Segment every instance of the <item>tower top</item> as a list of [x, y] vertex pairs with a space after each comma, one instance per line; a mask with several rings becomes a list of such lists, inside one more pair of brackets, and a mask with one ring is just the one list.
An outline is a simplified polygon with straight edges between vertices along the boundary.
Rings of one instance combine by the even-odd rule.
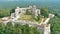
[[18, 9], [19, 9], [18, 5], [17, 8]]
[[36, 5], [31, 6], [34, 8], [36, 8]]

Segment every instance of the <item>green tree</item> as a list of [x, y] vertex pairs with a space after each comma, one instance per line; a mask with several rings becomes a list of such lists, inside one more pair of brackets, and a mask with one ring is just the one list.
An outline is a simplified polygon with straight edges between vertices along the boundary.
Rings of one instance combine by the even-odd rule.
[[15, 23], [14, 27], [16, 32], [14, 33], [18, 34], [22, 34], [21, 28], [22, 30], [22, 25], [18, 23]]
[[40, 34], [37, 28], [38, 27], [32, 27], [32, 32], [35, 34]]
[[28, 8], [26, 11], [26, 15], [31, 15], [31, 11], [30, 13]]
[[8, 22], [5, 28], [5, 34], [12, 34], [13, 26], [11, 22]]
[[15, 8], [14, 8], [10, 10], [10, 14], [15, 12]]
[[2, 23], [0, 23], [0, 34], [4, 34], [5, 29], [5, 25]]
[[41, 10], [41, 15], [45, 16], [43, 17], [48, 17], [49, 12], [48, 11], [47, 9], [43, 8], [39, 9]]
[[29, 27], [29, 25], [25, 24], [27, 25], [22, 25], [19, 23], [15, 23], [14, 27], [12, 24], [12, 22], [8, 22], [5, 26], [3, 23], [0, 23], [0, 34], [39, 34], [38, 29], [37, 28], [32, 26], [33, 27]]

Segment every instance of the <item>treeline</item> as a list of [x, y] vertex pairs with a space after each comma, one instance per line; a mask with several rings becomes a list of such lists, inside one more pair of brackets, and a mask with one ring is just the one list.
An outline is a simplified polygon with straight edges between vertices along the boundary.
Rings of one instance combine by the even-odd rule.
[[56, 8], [52, 7], [54, 8], [48, 8], [49, 12], [55, 14], [55, 17], [56, 15], [59, 19], [60, 17], [60, 8]]
[[0, 34], [40, 34], [39, 29], [38, 31], [37, 27], [30, 26], [29, 28], [29, 25], [25, 24], [27, 25], [22, 25], [18, 23], [15, 23], [14, 27], [10, 21], [9, 24], [8, 22], [5, 26], [3, 23], [0, 23]]

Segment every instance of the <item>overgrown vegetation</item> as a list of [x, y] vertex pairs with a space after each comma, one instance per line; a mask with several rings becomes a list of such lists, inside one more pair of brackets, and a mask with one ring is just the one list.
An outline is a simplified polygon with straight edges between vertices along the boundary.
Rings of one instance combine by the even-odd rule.
[[6, 17], [11, 15], [11, 13], [15, 12], [15, 9], [10, 9], [12, 8], [8, 9], [10, 8], [6, 9], [0, 9], [0, 18]]
[[59, 19], [56, 15], [53, 19], [51, 19], [49, 23], [51, 24], [51, 34], [60, 34], [60, 17]]
[[7, 23], [7, 25], [2, 24], [4, 23], [0, 23], [0, 34], [40, 34], [38, 29], [36, 28], [38, 27], [32, 27], [34, 26], [29, 27], [29, 25], [25, 24], [27, 25], [22, 25], [18, 23], [15, 23], [14, 27], [10, 21], [9, 23]]
[[31, 15], [31, 11], [30, 13], [28, 8], [26, 11], [26, 15]]
[[[49, 23], [51, 24], [51, 34], [60, 34], [60, 10], [56, 10], [59, 8], [48, 8], [50, 13], [56, 14], [54, 15], [56, 16], [52, 19], [51, 19]], [[54, 11], [54, 9], [55, 9], [55, 10]]]
[[45, 17], [48, 17], [49, 12], [48, 9], [44, 8], [39, 9], [41, 10], [41, 15]]

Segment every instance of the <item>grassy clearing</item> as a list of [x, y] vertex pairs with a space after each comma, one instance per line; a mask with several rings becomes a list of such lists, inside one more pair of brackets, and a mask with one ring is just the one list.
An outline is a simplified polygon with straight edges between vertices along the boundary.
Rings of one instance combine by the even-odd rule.
[[34, 18], [30, 15], [26, 15], [22, 14], [19, 19], [18, 17], [18, 20], [23, 20], [35, 22], [39, 22], [40, 23], [42, 19], [42, 16], [39, 21], [36, 21], [36, 19], [32, 19]]
[[0, 22], [2, 22], [2, 19], [0, 17]]

